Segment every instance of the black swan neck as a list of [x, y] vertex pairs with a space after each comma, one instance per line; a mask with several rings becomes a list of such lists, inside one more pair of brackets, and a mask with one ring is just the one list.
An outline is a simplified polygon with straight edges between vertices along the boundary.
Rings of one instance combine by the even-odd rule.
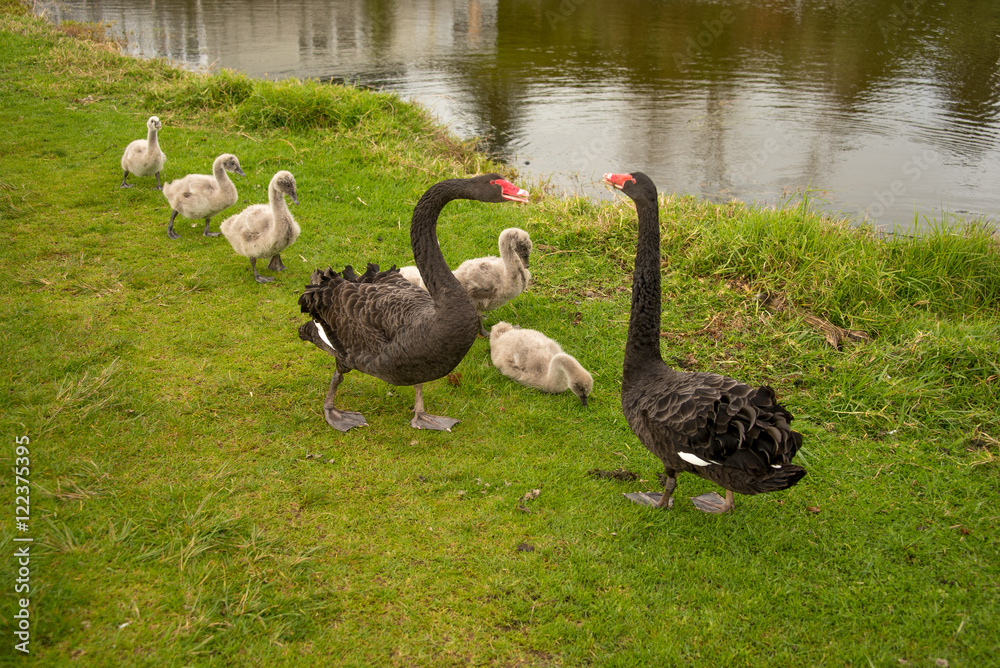
[[445, 205], [456, 199], [471, 199], [465, 179], [450, 179], [438, 183], [430, 187], [420, 199], [414, 209], [410, 229], [411, 245], [415, 261], [427, 290], [435, 299], [444, 293], [457, 291], [467, 295], [464, 289], [449, 268], [438, 243], [436, 231], [438, 218]]
[[661, 312], [660, 241], [658, 206], [655, 196], [652, 201], [642, 198], [636, 200], [638, 219], [638, 232], [636, 256], [633, 278], [631, 308], [625, 355], [626, 370], [631, 364], [639, 364], [654, 360], [661, 360], [659, 339]]

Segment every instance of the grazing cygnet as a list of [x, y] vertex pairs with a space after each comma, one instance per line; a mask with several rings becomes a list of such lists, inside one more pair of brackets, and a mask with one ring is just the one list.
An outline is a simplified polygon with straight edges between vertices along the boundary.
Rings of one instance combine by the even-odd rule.
[[484, 338], [488, 335], [482, 323], [482, 312], [495, 310], [523, 292], [531, 281], [531, 275], [528, 269], [532, 243], [527, 232], [519, 228], [506, 228], [499, 236], [498, 244], [501, 257], [489, 256], [464, 261], [453, 273], [466, 289], [481, 316], [480, 333]]
[[271, 258], [267, 268], [273, 271], [281, 271], [285, 269], [280, 257], [280, 252], [290, 246], [299, 237], [300, 229], [288, 208], [283, 196], [288, 195], [294, 203], [298, 204], [295, 178], [289, 171], [278, 171], [269, 184], [269, 205], [255, 204], [228, 218], [221, 224], [220, 231], [230, 242], [236, 253], [250, 259], [255, 280], [259, 283], [272, 282], [274, 278], [261, 276], [256, 269], [256, 259]]
[[419, 270], [416, 266], [411, 265], [398, 268], [400, 273], [405, 279], [406, 279], [415, 285], [421, 288], [426, 289], [426, 288], [420, 275]]
[[593, 378], [575, 358], [563, 352], [559, 344], [539, 331], [521, 328], [502, 321], [492, 327], [490, 335], [491, 358], [494, 365], [506, 376], [524, 385], [550, 393], [559, 393], [569, 389], [579, 398], [583, 405], [587, 406], [587, 399], [593, 388]]
[[180, 237], [173, 229], [174, 220], [178, 215], [190, 219], [205, 219], [204, 236], [218, 236], [219, 232], [209, 232], [210, 218], [236, 203], [238, 198], [236, 189], [228, 175], [228, 171], [244, 176], [238, 158], [231, 154], [223, 154], [214, 159], [212, 175], [192, 174], [163, 185], [163, 193], [172, 208], [172, 212], [168, 226], [168, 235], [172, 240]]
[[133, 187], [125, 182], [130, 172], [138, 177], [143, 177], [155, 175], [157, 183], [156, 189], [161, 190], [160, 172], [166, 160], [166, 156], [161, 150], [158, 143], [157, 134], [163, 125], [157, 116], [152, 116], [146, 121], [147, 131], [147, 138], [135, 140], [128, 144], [121, 159], [121, 166], [124, 172], [121, 188], [128, 188]]

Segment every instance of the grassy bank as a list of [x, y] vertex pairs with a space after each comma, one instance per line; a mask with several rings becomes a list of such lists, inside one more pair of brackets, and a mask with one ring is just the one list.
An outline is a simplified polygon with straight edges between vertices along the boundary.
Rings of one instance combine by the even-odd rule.
[[[677, 507], [666, 514], [631, 505], [621, 493], [657, 487], [658, 462], [635, 440], [619, 412], [620, 369], [628, 311], [636, 218], [627, 204], [539, 198], [527, 207], [453, 203], [445, 210], [438, 232], [449, 263], [494, 252], [500, 229], [522, 226], [534, 239], [532, 289], [489, 317], [543, 330], [578, 357], [596, 378], [589, 410], [571, 396], [533, 393], [500, 376], [490, 365], [488, 343], [479, 339], [452, 379], [426, 385], [427, 408], [462, 419], [452, 434], [410, 430], [412, 391], [351, 373], [340, 388], [343, 407], [364, 412], [371, 426], [341, 435], [324, 424], [321, 404], [332, 370], [329, 358], [297, 338], [299, 293], [315, 267], [411, 264], [407, 227], [413, 204], [431, 182], [491, 169], [485, 160], [395, 96], [302, 82], [262, 83], [231, 74], [203, 76], [121, 57], [112, 45], [78, 39], [24, 15], [8, 0], [0, 10], [0, 223], [7, 236], [0, 273], [3, 463], [2, 508], [15, 515], [15, 438], [30, 437], [30, 519], [27, 533], [2, 523], [2, 657], [14, 656], [16, 538], [31, 537], [31, 655], [46, 664], [141, 665], [515, 665], [882, 666], [989, 666], [1000, 649], [1000, 529], [997, 406], [1000, 402], [1000, 254], [995, 237], [978, 228], [888, 240], [811, 214], [805, 206], [772, 211], [669, 195], [663, 198], [663, 351], [667, 362], [772, 384], [796, 417], [809, 476], [787, 493], [738, 499], [733, 515], [705, 517], [685, 500], [712, 487], [690, 476], [679, 479]], [[280, 168], [297, 176], [302, 236], [283, 257], [289, 269], [262, 287], [227, 243], [180, 222], [176, 242], [165, 236], [170, 209], [147, 177], [120, 191], [119, 155], [153, 113], [161, 117], [166, 180], [206, 170], [219, 152], [238, 154], [247, 176], [236, 180], [241, 206], [265, 201], [268, 180]], [[861, 331], [871, 340], [832, 348], [822, 327]], [[589, 474], [624, 468], [642, 480], [621, 480]]]

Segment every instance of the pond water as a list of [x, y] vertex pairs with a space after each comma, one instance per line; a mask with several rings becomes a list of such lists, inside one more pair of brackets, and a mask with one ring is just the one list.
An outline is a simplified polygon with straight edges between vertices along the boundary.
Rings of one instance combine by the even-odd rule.
[[34, 3], [50, 19], [109, 22], [136, 56], [165, 57], [194, 68], [226, 67], [264, 78], [310, 77], [392, 90], [429, 108], [460, 136], [482, 136], [491, 151], [533, 178], [546, 178], [559, 190], [606, 197], [600, 178], [605, 171], [645, 170], [663, 191], [776, 203], [809, 188], [829, 210], [891, 228], [894, 222], [910, 227], [914, 219], [986, 216], [992, 222], [1000, 208], [1000, 6], [996, 0], [616, 0], [281, 0], [66, 0]]

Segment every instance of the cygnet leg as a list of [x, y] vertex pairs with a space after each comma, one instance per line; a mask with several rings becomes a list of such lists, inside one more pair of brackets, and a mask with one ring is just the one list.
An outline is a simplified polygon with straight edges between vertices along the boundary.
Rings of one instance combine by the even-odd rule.
[[169, 238], [174, 239], [178, 239], [179, 235], [173, 230], [174, 221], [178, 213], [175, 209], [172, 213], [168, 226], [168, 229], [167, 233]]
[[205, 227], [203, 233], [204, 236], [211, 237], [219, 236], [221, 232], [209, 232], [210, 217], [206, 217], [205, 222]]
[[272, 257], [268, 265], [268, 269], [275, 271], [282, 271], [286, 269], [286, 268], [281, 259], [280, 254], [276, 254], [276, 255]]
[[270, 277], [266, 277], [259, 274], [256, 267], [256, 258], [250, 258], [251, 265], [256, 282], [261, 283], [266, 283], [274, 281], [274, 278]]
[[129, 171], [125, 169], [122, 182], [120, 186], [120, 188], [128, 188], [132, 187], [132, 185], [126, 183], [127, 175], [128, 177]]

